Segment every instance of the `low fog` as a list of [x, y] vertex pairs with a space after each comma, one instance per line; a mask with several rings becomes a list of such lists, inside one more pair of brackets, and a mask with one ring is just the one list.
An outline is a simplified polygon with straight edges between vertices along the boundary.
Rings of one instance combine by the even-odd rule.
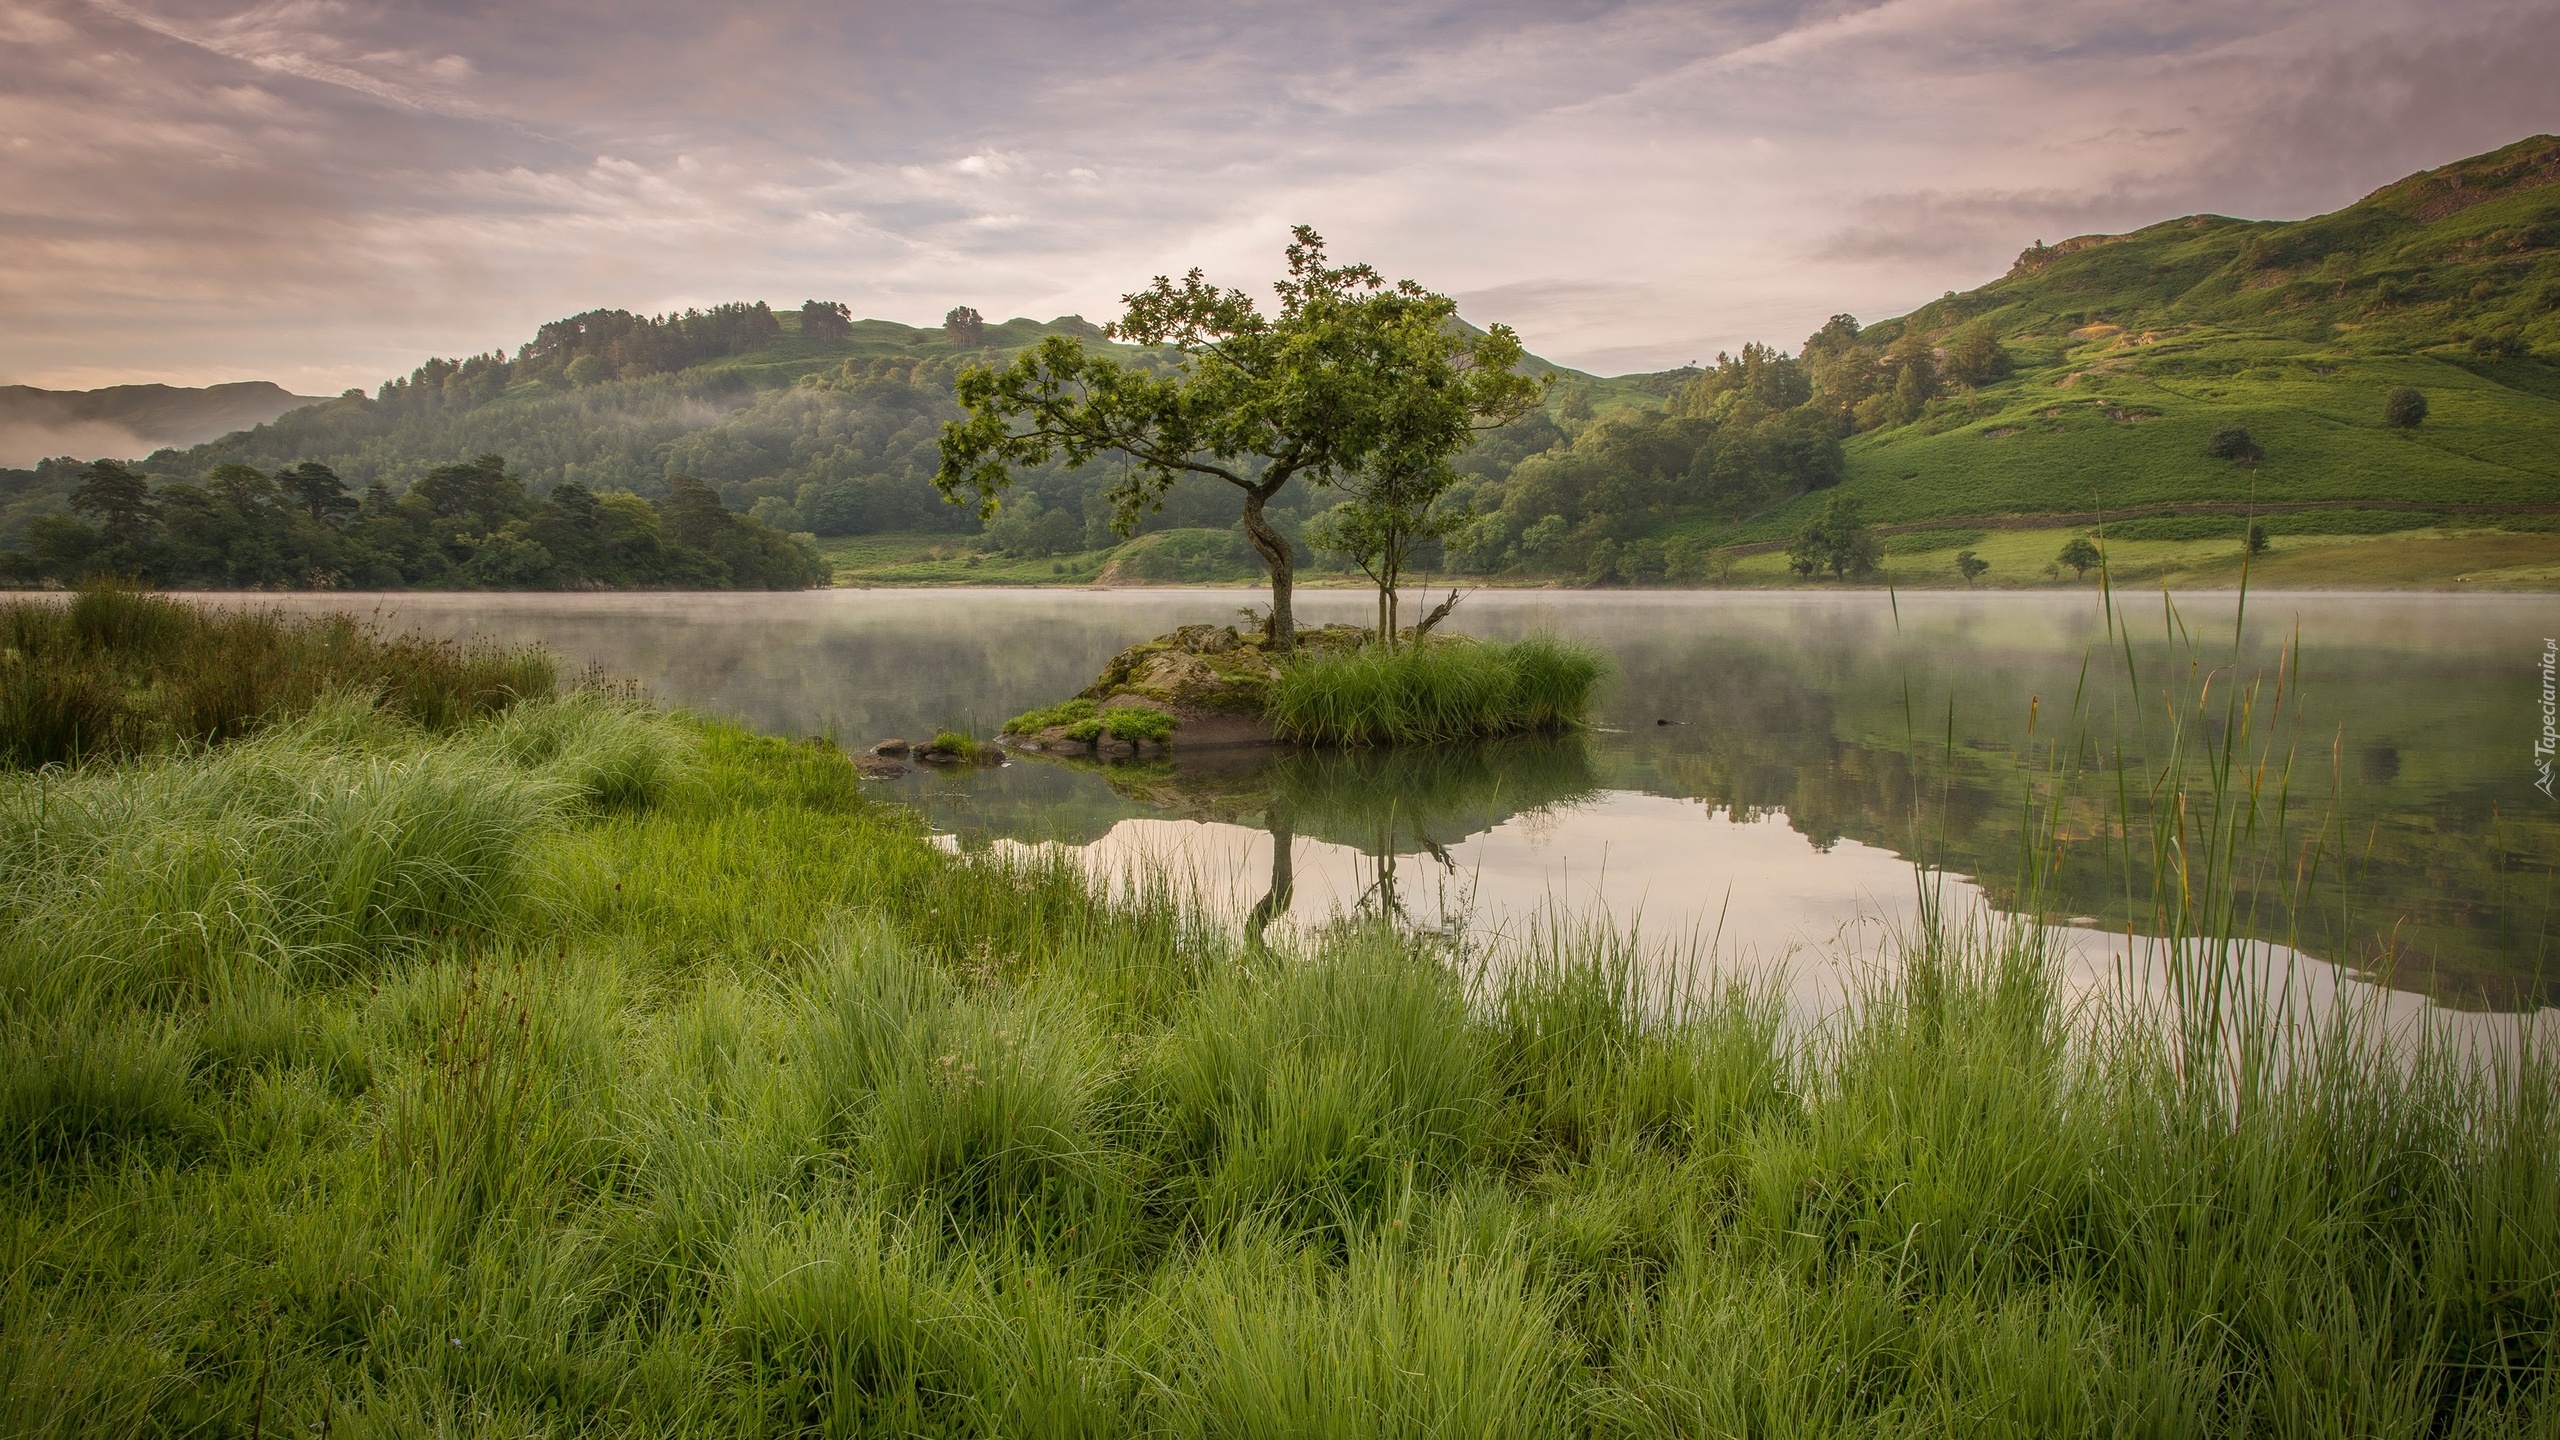
[[100, 422], [75, 422], [60, 425], [0, 422], [0, 468], [27, 468], [46, 458], [69, 456], [87, 461], [105, 458], [135, 461], [159, 447], [124, 427]]

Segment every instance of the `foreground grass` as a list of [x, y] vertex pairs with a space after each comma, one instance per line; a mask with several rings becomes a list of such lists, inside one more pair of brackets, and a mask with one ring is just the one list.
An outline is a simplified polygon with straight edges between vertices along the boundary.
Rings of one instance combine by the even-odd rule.
[[2030, 935], [1922, 935], [1840, 1030], [1791, 1036], [1766, 995], [1727, 989], [1666, 1015], [1646, 1005], [1624, 943], [1562, 935], [1495, 973], [1387, 934], [1343, 930], [1295, 956], [1245, 951], [1169, 893], [1099, 894], [1073, 870], [946, 854], [907, 813], [866, 800], [841, 754], [680, 722], [590, 695], [528, 704], [443, 735], [347, 700], [221, 751], [0, 782], [0, 1429], [13, 1434], [2554, 1435], [2560, 1260], [2560, 1091], [2539, 1055], [2482, 1079], [2431, 1053], [2391, 1066], [2343, 1029], [2279, 1070], [2203, 1074], [2147, 1023], [2062, 1005]]

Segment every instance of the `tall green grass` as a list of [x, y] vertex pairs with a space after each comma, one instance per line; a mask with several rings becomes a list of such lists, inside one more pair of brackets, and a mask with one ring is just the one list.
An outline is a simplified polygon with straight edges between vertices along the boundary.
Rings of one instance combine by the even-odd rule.
[[432, 729], [445, 729], [499, 711], [521, 698], [552, 693], [553, 663], [538, 650], [435, 641], [412, 635], [390, 635], [344, 614], [295, 619], [278, 612], [211, 607], [101, 583], [85, 588], [65, 602], [26, 599], [0, 603], [0, 765], [24, 767], [144, 754], [176, 746], [235, 740], [272, 721], [306, 712], [332, 690], [374, 693], [384, 707]]
[[845, 756], [578, 696], [437, 732], [352, 701], [217, 750], [6, 780], [0, 901], [0, 1431], [12, 1434], [2036, 1436], [2560, 1434], [2560, 1074], [2533, 1045], [2496, 1056], [2372, 1034], [2377, 1012], [2350, 999], [2283, 1043], [2284, 1064], [2199, 1067], [2191, 1027], [2134, 989], [2071, 999], [2044, 928], [1929, 916], [1833, 1026], [1791, 1027], [1770, 988], [1665, 985], [1628, 935], [1560, 925], [1497, 957], [1375, 927], [1332, 930], [1292, 952], [1250, 947], [1162, 885], [1107, 891], [1066, 859], [947, 854], [906, 813], [867, 799]]
[[1279, 735], [1308, 744], [1355, 746], [1431, 744], [1515, 734], [1557, 732], [1581, 726], [1606, 668], [1603, 658], [1589, 648], [1545, 638], [1533, 638], [1506, 645], [1453, 640], [1414, 644], [1392, 651], [1371, 647], [1309, 655], [1286, 664], [1270, 689], [1265, 713]]

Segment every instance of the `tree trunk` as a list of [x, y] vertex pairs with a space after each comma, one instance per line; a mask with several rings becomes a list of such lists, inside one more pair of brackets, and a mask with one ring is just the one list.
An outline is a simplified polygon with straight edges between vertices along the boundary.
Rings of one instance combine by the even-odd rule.
[[1388, 604], [1388, 592], [1383, 582], [1379, 582], [1377, 593], [1377, 631], [1378, 641], [1382, 649], [1391, 648], [1393, 632], [1390, 627], [1391, 620]]
[[1279, 486], [1247, 488], [1242, 519], [1249, 540], [1269, 569], [1272, 601], [1270, 629], [1272, 648], [1281, 653], [1294, 652], [1294, 619], [1291, 606], [1291, 593], [1294, 574], [1294, 556], [1288, 540], [1266, 520], [1263, 507]]
[[1391, 533], [1382, 551], [1379, 575], [1384, 611], [1385, 634], [1389, 651], [1394, 649], [1400, 636], [1400, 591], [1404, 553], [1402, 543]]

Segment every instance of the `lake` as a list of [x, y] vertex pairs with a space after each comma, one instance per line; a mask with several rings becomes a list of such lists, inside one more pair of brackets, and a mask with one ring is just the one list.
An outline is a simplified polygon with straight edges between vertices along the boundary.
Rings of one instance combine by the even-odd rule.
[[[2264, 876], [2242, 889], [2239, 924], [2251, 934], [2461, 1009], [2527, 1010], [2560, 1001], [2548, 958], [2560, 861], [2560, 807], [2536, 787], [2545, 635], [2560, 632], [2560, 602], [2545, 596], [2256, 594], [2239, 620], [2234, 595], [2120, 597], [2114, 628], [2095, 595], [1481, 591], [1460, 604], [1450, 628], [1491, 639], [1545, 632], [1600, 647], [1616, 667], [1593, 732], [1566, 740], [1417, 754], [1206, 753], [1109, 767], [1038, 760], [878, 783], [958, 843], [1079, 846], [1099, 866], [1168, 866], [1241, 917], [1256, 906], [1302, 925], [1359, 908], [1391, 910], [1413, 925], [1513, 934], [1566, 917], [1637, 927], [1655, 944], [1736, 966], [1815, 974], [1878, 951], [1929, 889], [1956, 907], [2016, 908], [2023, 856], [2042, 844], [2051, 874], [2037, 908], [2073, 929], [2083, 966], [2100, 968], [2153, 918], [2146, 883], [2127, 893], [2122, 820], [2181, 725], [2193, 750], [2247, 737], [2235, 756], [2259, 788]], [[426, 594], [257, 598], [255, 602], [372, 612], [399, 629], [545, 643], [567, 663], [637, 680], [659, 701], [729, 717], [770, 735], [830, 737], [849, 748], [956, 727], [989, 737], [1012, 714], [1071, 695], [1117, 650], [1186, 622], [1234, 622], [1258, 592], [1226, 590], [843, 590], [786, 594]], [[1301, 622], [1366, 619], [1365, 592], [1301, 592]]]

